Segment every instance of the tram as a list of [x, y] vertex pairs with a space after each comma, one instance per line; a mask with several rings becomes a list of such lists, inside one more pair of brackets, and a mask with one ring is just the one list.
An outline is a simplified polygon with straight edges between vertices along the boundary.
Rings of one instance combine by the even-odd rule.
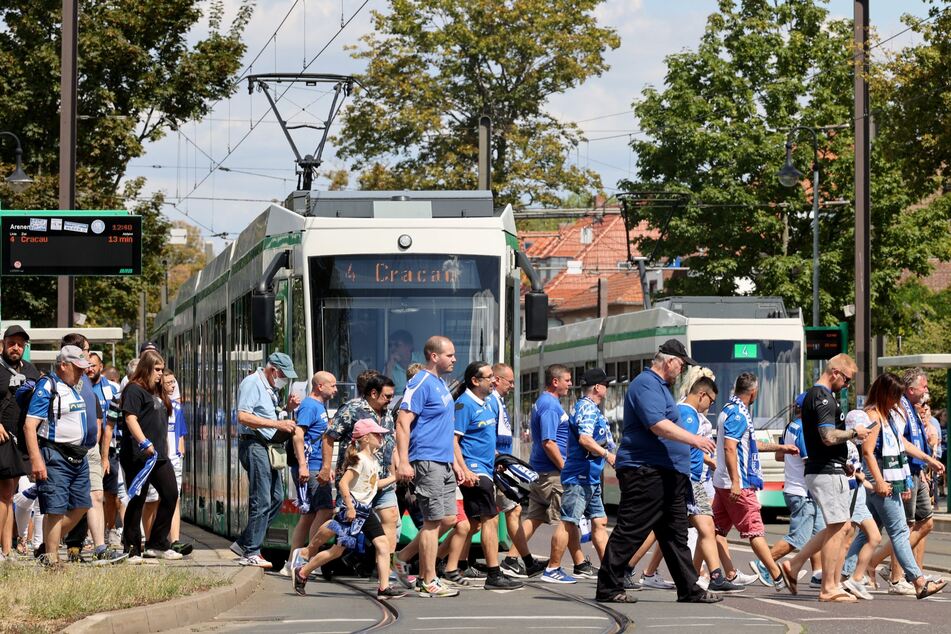
[[[322, 192], [300, 191], [291, 194], [283, 205], [272, 204], [208, 265], [184, 284], [177, 295], [157, 316], [154, 337], [179, 379], [189, 429], [181, 507], [183, 517], [222, 536], [237, 537], [247, 520], [247, 477], [238, 460], [238, 432], [235, 408], [237, 385], [276, 349], [291, 356], [302, 383], [320, 368], [336, 375], [340, 390], [329, 410], [355, 395], [355, 378], [368, 367], [383, 370], [390, 356], [390, 339], [412, 340], [414, 360], [421, 360], [424, 341], [436, 333], [452, 339], [458, 356], [453, 379], [459, 379], [469, 361], [505, 362], [519, 368], [519, 340], [545, 337], [547, 303], [539, 279], [518, 247], [512, 207], [495, 210], [491, 192]], [[265, 547], [287, 548], [297, 516], [289, 499], [267, 533]], [[526, 297], [525, 319], [518, 309], [523, 271], [533, 285]], [[291, 385], [288, 389], [306, 390], [305, 385]]]
[[[713, 423], [725, 403], [737, 376], [746, 370], [755, 373], [760, 382], [759, 396], [752, 410], [758, 439], [765, 441], [777, 441], [789, 419], [790, 406], [803, 386], [805, 353], [804, 328], [801, 315], [789, 316], [780, 298], [746, 297], [675, 297], [659, 301], [653, 309], [588, 320], [551, 328], [547, 340], [542, 343], [528, 343], [523, 350], [520, 382], [523, 424], [527, 424], [531, 405], [544, 387], [543, 369], [556, 362], [572, 369], [574, 385], [578, 386], [585, 369], [598, 366], [604, 367], [608, 375], [617, 377], [617, 383], [610, 387], [604, 405], [615, 439], [619, 440], [623, 423], [623, 400], [630, 381], [650, 365], [653, 356], [664, 341], [673, 338], [682, 342], [692, 357], [715, 373], [720, 394], [707, 415]], [[759, 496], [766, 514], [786, 508], [782, 494], [783, 462], [775, 460], [773, 454], [761, 453], [765, 485]], [[604, 503], [616, 504], [620, 501], [616, 476], [610, 466], [605, 466]], [[581, 388], [576, 386], [564, 404], [567, 408], [580, 396]], [[678, 384], [672, 387], [676, 398], [681, 396], [688, 387]]]

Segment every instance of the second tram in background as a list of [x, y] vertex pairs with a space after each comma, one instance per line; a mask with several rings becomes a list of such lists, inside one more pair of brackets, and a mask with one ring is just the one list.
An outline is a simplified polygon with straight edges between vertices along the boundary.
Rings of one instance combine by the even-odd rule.
[[[571, 368], [576, 387], [586, 368], [604, 366], [608, 375], [617, 377], [617, 383], [610, 388], [604, 406], [615, 440], [619, 442], [623, 418], [623, 399], [631, 379], [650, 366], [652, 358], [662, 343], [671, 338], [680, 340], [694, 359], [715, 373], [720, 395], [707, 414], [713, 424], [729, 396], [736, 377], [747, 370], [759, 376], [759, 395], [752, 412], [759, 440], [776, 440], [789, 420], [791, 405], [803, 386], [805, 344], [802, 316], [789, 316], [781, 298], [763, 297], [674, 297], [658, 301], [653, 309], [588, 320], [551, 328], [544, 344], [529, 343], [523, 348], [521, 362], [522, 418], [523, 434], [527, 428], [531, 405], [544, 387], [543, 370], [549, 364], [560, 363]], [[782, 494], [783, 465], [765, 452], [761, 456], [766, 484], [759, 497], [766, 513], [775, 513], [786, 508]], [[616, 475], [608, 466], [605, 470], [604, 500], [609, 504], [617, 504], [619, 500]], [[577, 387], [569, 396], [569, 406], [581, 394]], [[687, 386], [674, 385], [675, 396], [680, 396]]]

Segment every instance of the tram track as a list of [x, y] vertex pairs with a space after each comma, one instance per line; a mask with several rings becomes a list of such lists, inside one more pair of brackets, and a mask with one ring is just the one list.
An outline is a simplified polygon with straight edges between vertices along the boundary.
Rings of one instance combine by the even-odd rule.
[[374, 592], [366, 589], [355, 583], [350, 582], [334, 577], [333, 582], [339, 584], [357, 592], [362, 595], [379, 608], [382, 615], [380, 620], [376, 623], [368, 627], [357, 630], [358, 633], [379, 631], [396, 624], [400, 618], [399, 610], [390, 602], [381, 600], [376, 597]]
[[583, 598], [569, 592], [560, 591], [544, 583], [530, 583], [532, 588], [550, 593], [570, 600], [596, 610], [608, 616], [611, 620], [611, 624], [607, 628], [603, 630], [603, 634], [615, 634], [627, 631], [631, 624], [630, 619], [625, 615], [611, 608], [592, 600]]

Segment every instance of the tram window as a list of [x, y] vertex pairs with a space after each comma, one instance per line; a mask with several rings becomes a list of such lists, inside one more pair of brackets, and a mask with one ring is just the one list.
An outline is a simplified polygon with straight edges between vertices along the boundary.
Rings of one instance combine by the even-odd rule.
[[288, 343], [287, 340], [287, 311], [288, 289], [288, 282], [285, 278], [276, 282], [274, 311], [275, 319], [275, 338], [273, 344], [273, 349], [279, 351], [286, 351]]
[[617, 364], [613, 362], [606, 364], [605, 368], [605, 372], [607, 376], [614, 376], [616, 379], [621, 380], [621, 377], [618, 376], [616, 372], [617, 368]]

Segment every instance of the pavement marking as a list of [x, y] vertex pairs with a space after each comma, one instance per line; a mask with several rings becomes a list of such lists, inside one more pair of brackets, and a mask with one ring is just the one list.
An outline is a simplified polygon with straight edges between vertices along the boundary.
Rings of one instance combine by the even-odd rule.
[[[740, 620], [744, 620], [767, 621], [768, 619], [764, 617], [754, 616], [745, 617], [727, 616], [716, 616], [687, 615], [683, 616], [678, 616], [677, 619], [692, 619], [715, 620], [728, 620], [733, 621]], [[669, 620], [670, 616], [666, 617], [643, 617], [639, 620]]]
[[498, 616], [480, 616], [437, 616], [415, 617], [419, 620], [541, 620], [545, 619], [549, 620], [553, 619], [560, 620], [564, 619], [577, 620], [610, 620], [606, 617], [600, 616], [580, 616], [558, 615], [520, 615]]
[[[712, 623], [697, 623], [695, 624], [675, 624], [653, 625], [649, 625], [643, 626], [647, 629], [668, 628], [693, 627], [715, 627], [716, 624]], [[758, 623], [745, 623], [743, 624], [736, 624], [734, 625], [749, 627], [782, 627], [787, 627], [779, 623], [770, 623], [766, 624]]]
[[809, 612], [817, 612], [821, 613], [824, 611], [817, 608], [799, 605], [793, 602], [783, 601], [772, 599], [757, 597], [750, 597], [758, 601], [773, 605]]
[[808, 618], [800, 619], [805, 622], [808, 621], [884, 621], [897, 623], [905, 625], [929, 625], [930, 623], [914, 621], [910, 620], [875, 616], [864, 616], [862, 617], [839, 617], [817, 618]]
[[293, 619], [281, 620], [280, 623], [285, 624], [323, 623], [340, 622], [376, 622], [376, 619], [346, 618], [326, 618], [322, 619]]

